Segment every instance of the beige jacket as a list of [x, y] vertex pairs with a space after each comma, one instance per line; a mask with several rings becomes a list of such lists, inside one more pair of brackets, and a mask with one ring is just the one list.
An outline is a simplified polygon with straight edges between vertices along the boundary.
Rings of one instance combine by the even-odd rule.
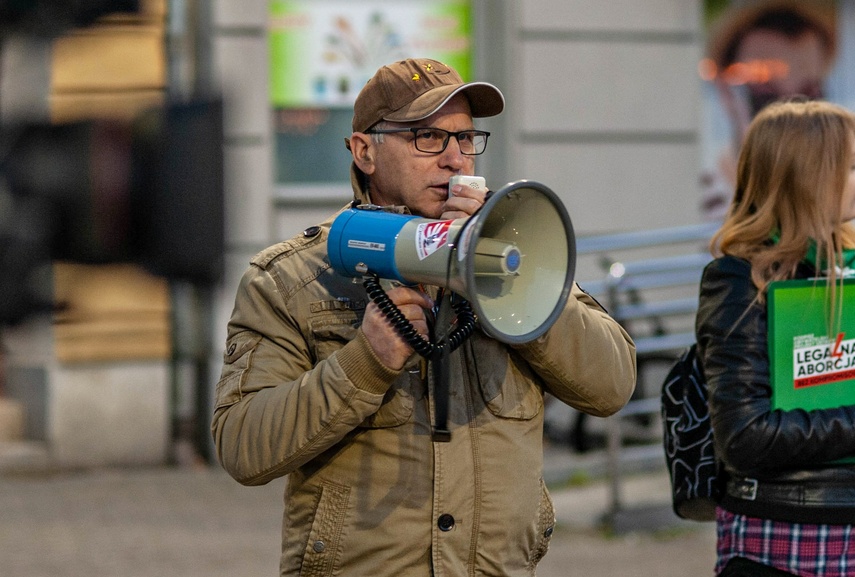
[[392, 371], [379, 362], [359, 329], [367, 298], [362, 284], [334, 273], [326, 259], [326, 240], [331, 220], [297, 237], [273, 246], [254, 257], [242, 280], [229, 326], [222, 377], [218, 384], [212, 429], [221, 464], [238, 482], [255, 486], [288, 474], [282, 540], [281, 574], [290, 576], [411, 577], [484, 575], [531, 576], [547, 549], [555, 521], [552, 504], [542, 478], [543, 396], [546, 390], [577, 409], [599, 416], [613, 414], [627, 402], [636, 383], [635, 348], [629, 336], [593, 299], [574, 286], [564, 313], [544, 337], [522, 346], [507, 346], [478, 331], [450, 356], [450, 443], [432, 443], [433, 407], [429, 372], [417, 357], [403, 372]]

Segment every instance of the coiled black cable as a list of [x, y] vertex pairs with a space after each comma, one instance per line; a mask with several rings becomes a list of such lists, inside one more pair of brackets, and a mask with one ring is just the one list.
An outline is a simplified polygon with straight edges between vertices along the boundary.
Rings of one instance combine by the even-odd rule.
[[459, 347], [474, 331], [476, 323], [476, 318], [469, 302], [462, 298], [453, 299], [452, 308], [457, 314], [457, 327], [449, 334], [448, 339], [440, 344], [434, 344], [421, 337], [413, 326], [404, 316], [398, 308], [391, 300], [380, 285], [379, 278], [375, 273], [369, 273], [364, 277], [363, 285], [369, 298], [379, 307], [398, 333], [419, 355], [428, 360], [436, 360], [442, 357], [446, 349], [449, 353]]

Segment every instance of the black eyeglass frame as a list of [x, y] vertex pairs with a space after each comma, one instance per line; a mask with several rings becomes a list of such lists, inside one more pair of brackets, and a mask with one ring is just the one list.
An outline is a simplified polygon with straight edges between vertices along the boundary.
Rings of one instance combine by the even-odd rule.
[[[411, 132], [414, 136], [413, 142], [417, 151], [429, 154], [440, 154], [445, 151], [452, 136], [457, 140], [459, 146], [460, 144], [459, 135], [464, 134], [471, 134], [484, 136], [483, 147], [479, 152], [466, 153], [461, 149], [461, 154], [469, 156], [474, 156], [482, 154], [486, 149], [488, 138], [491, 133], [487, 131], [472, 129], [455, 132], [449, 131], [443, 129], [430, 127], [411, 127], [407, 128], [387, 129], [369, 129], [365, 134], [389, 134], [404, 133]], [[425, 130], [444, 133], [445, 137], [441, 149], [436, 151], [429, 151], [420, 149], [418, 143], [418, 133]], [[473, 138], [473, 146], [475, 146], [475, 142]]]

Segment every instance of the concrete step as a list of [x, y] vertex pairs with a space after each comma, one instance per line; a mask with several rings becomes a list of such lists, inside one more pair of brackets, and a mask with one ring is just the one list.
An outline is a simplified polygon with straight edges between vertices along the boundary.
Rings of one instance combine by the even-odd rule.
[[15, 441], [0, 441], [0, 474], [24, 474], [47, 473], [55, 468], [46, 444], [42, 442], [34, 441], [17, 440]]
[[17, 441], [23, 439], [25, 423], [25, 412], [23, 404], [17, 401], [4, 397], [0, 397], [0, 442], [11, 441]]

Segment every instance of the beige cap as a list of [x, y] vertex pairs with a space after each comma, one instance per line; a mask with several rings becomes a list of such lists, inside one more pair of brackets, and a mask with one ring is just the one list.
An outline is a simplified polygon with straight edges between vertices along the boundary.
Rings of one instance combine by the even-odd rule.
[[354, 132], [364, 132], [381, 121], [410, 122], [428, 118], [457, 94], [465, 94], [469, 101], [473, 117], [487, 117], [499, 114], [504, 109], [504, 97], [497, 87], [485, 82], [475, 82], [465, 83], [454, 69], [436, 60], [418, 58], [399, 61], [380, 68], [366, 84], [356, 98], [352, 126]]
[[707, 55], [722, 69], [733, 63], [740, 43], [748, 32], [757, 29], [778, 29], [783, 33], [792, 36], [797, 36], [805, 30], [811, 30], [819, 36], [825, 52], [826, 66], [830, 67], [835, 57], [837, 47], [833, 8], [820, 9], [820, 6], [795, 0], [767, 0], [729, 7], [713, 24], [707, 42]]

